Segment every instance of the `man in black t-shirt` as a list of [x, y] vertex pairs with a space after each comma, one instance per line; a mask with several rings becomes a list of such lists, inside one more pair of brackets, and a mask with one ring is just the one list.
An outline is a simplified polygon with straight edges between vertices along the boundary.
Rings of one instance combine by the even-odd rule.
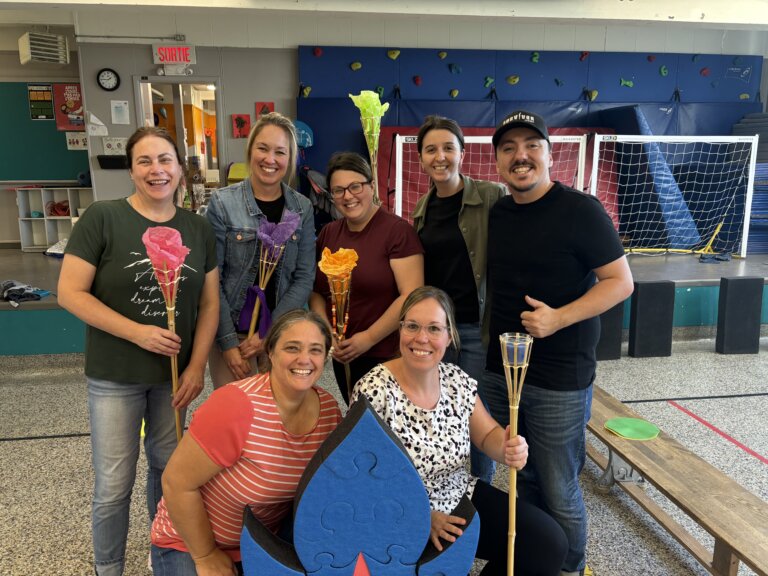
[[522, 393], [519, 416], [519, 432], [529, 443], [528, 465], [519, 473], [518, 495], [548, 511], [561, 525], [570, 541], [562, 574], [584, 574], [587, 516], [577, 478], [585, 462], [585, 428], [590, 416], [592, 388], [596, 365], [595, 352], [600, 330], [598, 315], [626, 299], [633, 290], [632, 276], [614, 225], [597, 199], [550, 180], [551, 148], [546, 124], [538, 114], [517, 110], [502, 120], [493, 137], [498, 172], [511, 193], [497, 202], [490, 212], [488, 244], [488, 302], [491, 307], [487, 364], [483, 387], [492, 414], [503, 426], [509, 422], [507, 391], [498, 337], [505, 332], [527, 332], [534, 337], [530, 363]]

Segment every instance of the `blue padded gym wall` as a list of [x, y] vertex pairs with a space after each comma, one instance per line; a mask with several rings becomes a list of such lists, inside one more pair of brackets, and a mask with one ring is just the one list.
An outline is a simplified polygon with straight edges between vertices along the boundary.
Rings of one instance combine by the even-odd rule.
[[426, 115], [438, 113], [455, 119], [464, 127], [493, 127], [511, 110], [525, 108], [541, 114], [552, 127], [605, 127], [624, 134], [640, 133], [635, 111], [639, 109], [650, 133], [657, 135], [731, 135], [731, 127], [746, 114], [761, 111], [759, 88], [762, 70], [761, 56], [541, 51], [515, 51], [307, 46], [300, 46], [297, 116], [314, 130], [315, 144], [305, 151], [304, 163], [322, 172], [331, 154], [338, 150], [366, 151], [357, 109], [347, 95], [366, 90], [378, 91], [391, 107], [381, 122], [386, 126], [418, 126]]

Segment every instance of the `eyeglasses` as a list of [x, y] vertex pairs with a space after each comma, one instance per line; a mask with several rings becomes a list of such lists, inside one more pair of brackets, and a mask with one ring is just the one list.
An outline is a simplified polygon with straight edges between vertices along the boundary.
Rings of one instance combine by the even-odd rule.
[[366, 185], [371, 185], [371, 181], [361, 182], [356, 181], [351, 183], [345, 187], [334, 187], [329, 190], [331, 198], [335, 199], [343, 197], [347, 191], [354, 195], [358, 195], [362, 193]]
[[422, 329], [424, 329], [428, 338], [433, 339], [437, 339], [447, 330], [446, 326], [435, 324], [431, 324], [423, 326], [416, 322], [412, 321], [401, 321], [400, 325], [403, 331], [407, 334], [413, 336], [417, 335]]

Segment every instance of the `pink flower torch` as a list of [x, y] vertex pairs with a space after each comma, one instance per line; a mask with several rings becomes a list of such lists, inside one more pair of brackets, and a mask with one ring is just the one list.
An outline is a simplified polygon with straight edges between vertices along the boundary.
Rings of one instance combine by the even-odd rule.
[[[161, 289], [166, 306], [168, 329], [175, 334], [175, 308], [181, 269], [190, 249], [184, 246], [179, 231], [172, 228], [161, 226], [147, 228], [142, 237], [155, 276]], [[174, 354], [171, 358], [172, 384], [172, 392], [175, 397], [178, 390], [178, 357]], [[181, 415], [179, 409], [175, 409], [177, 441], [181, 440], [182, 430]]]

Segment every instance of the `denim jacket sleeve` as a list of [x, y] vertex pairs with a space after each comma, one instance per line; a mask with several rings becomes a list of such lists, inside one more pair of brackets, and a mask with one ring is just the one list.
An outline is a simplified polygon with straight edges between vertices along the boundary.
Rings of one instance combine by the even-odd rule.
[[274, 319], [289, 311], [306, 306], [314, 283], [316, 266], [315, 257], [315, 240], [314, 213], [310, 201], [304, 196], [290, 188], [283, 190], [286, 195], [286, 207], [301, 213], [301, 226], [299, 234], [295, 269], [291, 270], [285, 269], [281, 265], [280, 276], [281, 285], [278, 286], [278, 297], [275, 309], [272, 314]]
[[226, 212], [218, 195], [215, 191], [211, 198], [205, 214], [214, 231], [216, 239], [216, 252], [219, 271], [220, 283], [219, 287], [220, 307], [219, 323], [216, 336], [216, 342], [222, 351], [236, 347], [239, 343], [236, 328], [233, 321], [229, 302], [224, 292], [222, 282], [226, 243]]

